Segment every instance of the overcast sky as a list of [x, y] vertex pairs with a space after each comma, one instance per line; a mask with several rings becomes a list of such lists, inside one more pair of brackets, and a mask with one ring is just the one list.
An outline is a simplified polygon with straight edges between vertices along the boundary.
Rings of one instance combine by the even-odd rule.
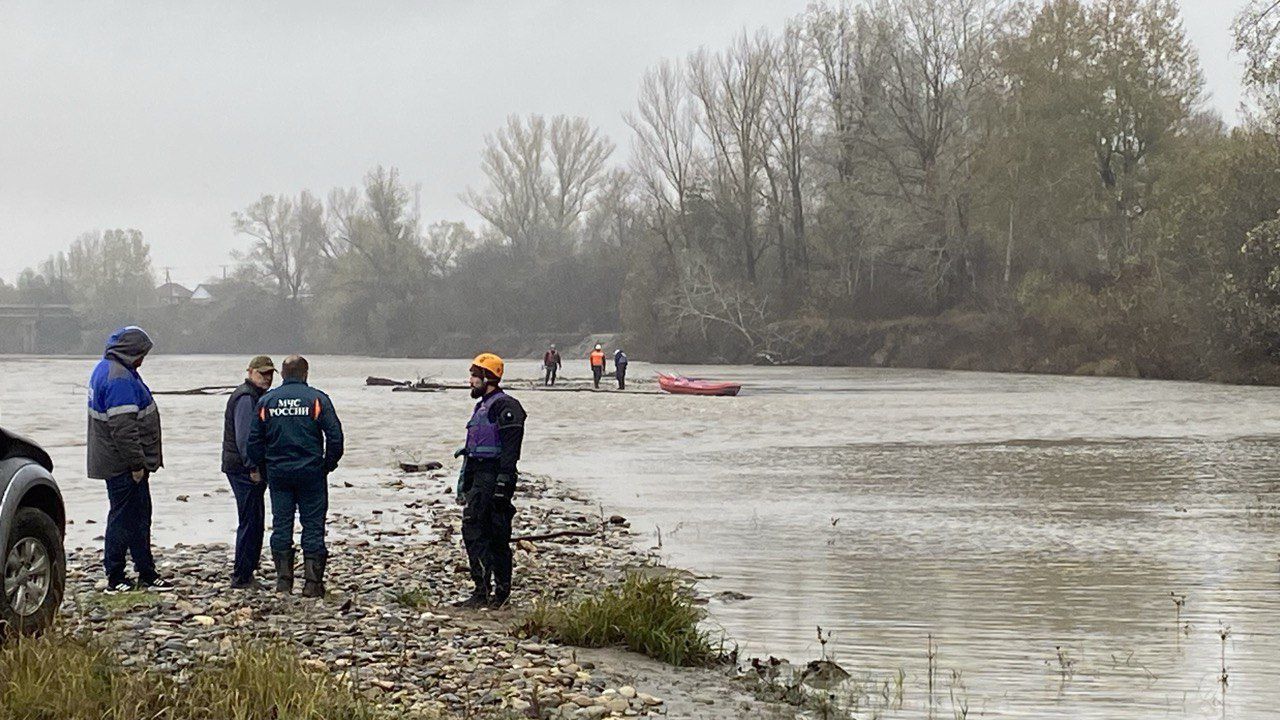
[[[230, 231], [230, 215], [263, 194], [356, 185], [370, 167], [396, 165], [409, 184], [420, 184], [423, 220], [475, 219], [457, 198], [465, 186], [482, 184], [477, 159], [484, 134], [498, 127], [509, 113], [583, 114], [611, 136], [625, 155], [630, 139], [620, 114], [632, 107], [641, 72], [663, 57], [681, 57], [701, 45], [719, 49], [744, 28], [777, 27], [807, 6], [809, 0], [610, 0], [490, 2], [427, 0], [416, 2], [130, 3], [0, 2], [0, 276], [12, 282], [20, 270], [65, 247], [83, 230], [134, 227], [144, 231], [158, 272], [170, 265], [174, 280], [190, 285], [220, 273], [231, 249], [246, 245]], [[1186, 27], [1200, 54], [1214, 108], [1233, 121], [1239, 100], [1238, 61], [1230, 55], [1229, 20], [1244, 0], [1182, 0]]]

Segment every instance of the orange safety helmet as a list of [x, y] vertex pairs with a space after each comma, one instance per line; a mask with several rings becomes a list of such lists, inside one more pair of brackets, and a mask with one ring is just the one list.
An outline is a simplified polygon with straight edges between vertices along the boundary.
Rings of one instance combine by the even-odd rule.
[[491, 353], [482, 353], [475, 357], [471, 365], [472, 369], [476, 368], [480, 368], [490, 373], [499, 380], [503, 377], [504, 367], [504, 362], [498, 355]]

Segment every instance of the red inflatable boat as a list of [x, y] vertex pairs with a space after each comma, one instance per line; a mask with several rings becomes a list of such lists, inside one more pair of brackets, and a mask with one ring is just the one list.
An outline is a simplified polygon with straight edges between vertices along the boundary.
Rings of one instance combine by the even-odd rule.
[[711, 396], [736, 396], [741, 389], [741, 384], [697, 379], [659, 373], [658, 380], [660, 388], [668, 393]]

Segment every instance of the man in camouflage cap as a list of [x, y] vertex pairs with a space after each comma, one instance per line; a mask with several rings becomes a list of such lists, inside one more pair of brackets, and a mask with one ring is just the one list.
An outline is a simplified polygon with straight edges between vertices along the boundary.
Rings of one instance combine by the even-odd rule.
[[271, 358], [261, 354], [249, 361], [245, 382], [235, 389], [228, 400], [225, 411], [221, 469], [227, 476], [237, 503], [238, 519], [231, 587], [237, 589], [258, 587], [254, 574], [259, 566], [264, 534], [264, 496], [267, 484], [260, 470], [249, 461], [247, 450], [248, 438], [254, 423], [257, 402], [271, 387], [276, 374]]

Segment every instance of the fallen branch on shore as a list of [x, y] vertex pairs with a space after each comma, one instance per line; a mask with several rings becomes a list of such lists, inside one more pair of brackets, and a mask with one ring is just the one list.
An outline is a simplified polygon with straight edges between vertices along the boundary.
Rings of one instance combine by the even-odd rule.
[[560, 531], [536, 535], [517, 536], [510, 539], [512, 543], [523, 541], [535, 541], [548, 540], [563, 537], [593, 537], [598, 535], [600, 531], [576, 530], [565, 530]]
[[403, 462], [399, 463], [401, 470], [406, 473], [417, 473], [438, 470], [443, 467], [442, 463], [435, 461], [429, 461], [424, 463], [415, 463]]
[[228, 394], [234, 390], [237, 386], [205, 386], [201, 387], [183, 390], [153, 390], [152, 395], [219, 395]]

